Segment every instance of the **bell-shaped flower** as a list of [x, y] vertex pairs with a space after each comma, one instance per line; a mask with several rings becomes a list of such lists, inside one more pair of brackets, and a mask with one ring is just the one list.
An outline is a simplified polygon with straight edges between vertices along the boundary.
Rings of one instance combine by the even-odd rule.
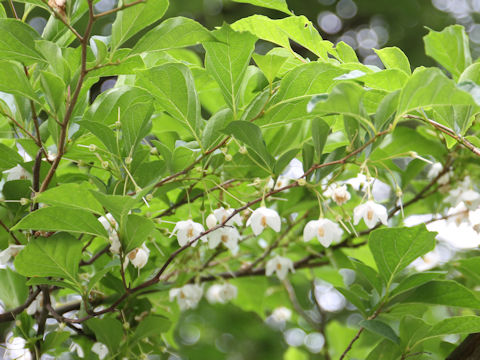
[[388, 223], [388, 218], [387, 209], [382, 205], [378, 204], [370, 200], [365, 203], [355, 207], [354, 212], [354, 224], [357, 225], [362, 217], [368, 228], [373, 228], [379, 221], [386, 226]]
[[150, 252], [150, 251], [147, 246], [143, 242], [142, 246], [131, 251], [127, 254], [127, 257], [134, 267], [141, 269], [142, 268], [147, 264]]
[[25, 170], [21, 165], [16, 165], [16, 166], [4, 172], [8, 175], [6, 181], [21, 180], [30, 180], [32, 179], [32, 175]]
[[340, 186], [336, 184], [332, 184], [324, 193], [325, 196], [330, 197], [339, 205], [341, 205], [347, 202], [351, 197], [350, 193], [347, 191], [347, 187], [345, 184]]
[[0, 252], [0, 266], [2, 266], [6, 265], [11, 258], [16, 256], [24, 247], [24, 245], [9, 245], [6, 249]]
[[277, 255], [268, 261], [266, 265], [266, 275], [271, 276], [275, 272], [277, 276], [280, 280], [284, 280], [286, 277], [289, 271], [295, 272], [293, 262], [289, 258], [283, 257]]
[[231, 226], [227, 226], [215, 230], [208, 234], [208, 243], [210, 249], [216, 248], [221, 242], [231, 251], [233, 255], [237, 254], [239, 248], [238, 246], [238, 242], [240, 235], [237, 229]]
[[466, 207], [470, 210], [475, 210], [479, 207], [480, 203], [480, 194], [472, 189], [468, 189], [468, 190], [463, 191], [460, 195], [458, 200], [463, 201]]
[[98, 342], [94, 343], [91, 349], [91, 351], [98, 355], [99, 359], [102, 360], [108, 355], [109, 351], [106, 345], [102, 343]]
[[332, 243], [340, 242], [343, 231], [338, 224], [335, 223], [328, 219], [321, 219], [309, 221], [306, 225], [304, 229], [303, 236], [305, 242], [310, 241], [315, 236], [324, 247], [329, 247]]
[[285, 307], [278, 307], [273, 310], [273, 311], [271, 315], [272, 320], [273, 320], [278, 323], [283, 323], [290, 320], [290, 319], [292, 315], [292, 311], [289, 309]]
[[210, 287], [206, 293], [206, 297], [209, 303], [213, 304], [218, 303], [224, 304], [236, 298], [237, 296], [237, 287], [228, 283], [223, 284], [215, 284]]
[[103, 226], [108, 233], [109, 237], [109, 241], [111, 245], [110, 247], [110, 251], [115, 254], [120, 254], [121, 244], [118, 234], [118, 223], [114, 218], [112, 214], [108, 213], [106, 215], [98, 218], [98, 220]]
[[3, 354], [3, 359], [8, 360], [32, 360], [32, 353], [28, 350], [26, 341], [24, 338], [11, 336], [5, 341], [5, 351]]
[[183, 286], [184, 287], [171, 289], [169, 293], [170, 301], [177, 300], [179, 306], [181, 311], [191, 308], [196, 308], [197, 304], [201, 299], [203, 295], [203, 289], [201, 286], [194, 284], [187, 284]]
[[291, 179], [281, 175], [277, 178], [277, 180], [274, 184], [274, 180], [271, 178], [270, 178], [268, 183], [267, 186], [270, 190], [273, 186], [275, 190], [277, 190], [282, 188], [285, 186], [289, 185], [291, 181], [290, 182]]
[[[222, 224], [234, 213], [235, 209], [225, 209], [222, 207], [214, 210], [212, 214], [207, 217], [207, 227], [212, 228], [218, 224]], [[233, 217], [226, 222], [226, 224], [231, 226], [235, 224], [239, 226], [243, 225], [242, 219], [239, 213], [236, 213]], [[213, 215], [213, 217], [210, 216]], [[215, 224], [214, 222], [215, 219]]]
[[254, 235], [257, 236], [268, 226], [274, 230], [274, 231], [279, 232], [281, 228], [281, 220], [279, 215], [276, 211], [262, 206], [256, 209], [251, 215], [247, 221], [247, 226], [251, 226], [253, 231]]
[[[200, 224], [193, 221], [189, 219], [189, 220], [177, 222], [170, 237], [176, 234], [178, 242], [180, 246], [184, 246], [188, 243], [196, 238], [205, 231], [204, 227]], [[198, 240], [191, 245], [196, 246]], [[202, 237], [201, 239], [203, 242], [204, 240]]]

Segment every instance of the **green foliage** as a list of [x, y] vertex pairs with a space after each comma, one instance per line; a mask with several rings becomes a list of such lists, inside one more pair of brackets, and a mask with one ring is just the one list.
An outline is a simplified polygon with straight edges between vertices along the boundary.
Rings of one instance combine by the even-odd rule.
[[[445, 335], [478, 332], [480, 261], [473, 251], [457, 251], [454, 259], [439, 260], [440, 236], [428, 225], [407, 226], [414, 215], [430, 215], [455, 224], [467, 222], [468, 212], [478, 209], [478, 131], [480, 69], [470, 53], [468, 36], [460, 25], [424, 37], [426, 52], [448, 72], [436, 67], [417, 67], [397, 46], [375, 50], [386, 69], [360, 63], [351, 46], [325, 41], [306, 16], [294, 16], [284, 0], [240, 0], [236, 1], [279, 11], [275, 19], [256, 14], [212, 30], [185, 16], [162, 20], [169, 4], [167, 0], [121, 1], [115, 9], [99, 14], [92, 0], [62, 4], [32, 0], [13, 2], [21, 17], [16, 20], [0, 5], [0, 265], [0, 324], [0, 344], [8, 332], [25, 339], [28, 352], [62, 357], [72, 347], [81, 347], [86, 358], [97, 358], [99, 350], [108, 350], [108, 359], [176, 356], [184, 358], [325, 359], [342, 356], [361, 359], [404, 359], [428, 352], [435, 359], [445, 358], [453, 346], [441, 341]], [[41, 35], [24, 23], [33, 10], [51, 14]], [[112, 21], [111, 34], [104, 35], [103, 21]], [[293, 332], [305, 339], [296, 343], [289, 337]], [[104, 90], [106, 76], [116, 84]], [[313, 347], [327, 337], [323, 349]], [[75, 336], [63, 330], [66, 322]]]

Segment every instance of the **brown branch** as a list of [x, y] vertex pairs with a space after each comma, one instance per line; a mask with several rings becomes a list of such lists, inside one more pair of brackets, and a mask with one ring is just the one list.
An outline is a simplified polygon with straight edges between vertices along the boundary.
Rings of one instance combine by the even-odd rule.
[[32, 302], [36, 299], [39, 294], [41, 290], [38, 287], [36, 290], [29, 294], [28, 298], [26, 299], [25, 303], [11, 310], [7, 311], [4, 313], [0, 314], [0, 323], [5, 322], [14, 321], [16, 316], [22, 312], [31, 305]]
[[108, 245], [94, 255], [88, 260], [81, 260], [79, 266], [85, 266], [93, 264], [98, 258], [109, 251], [110, 245]]
[[[65, 17], [54, 8], [49, 5], [48, 0], [42, 0], [42, 2], [50, 8], [56, 18], [62, 22], [75, 36], [80, 42], [84, 42], [84, 37], [81, 36], [70, 24]], [[90, 0], [86, 1], [90, 2]]]
[[284, 281], [283, 279], [283, 284], [287, 292], [289, 298], [296, 312], [310, 324], [314, 329], [319, 330], [319, 324], [315, 321], [307, 314], [298, 301], [295, 291], [292, 285], [288, 279], [287, 277]]
[[0, 222], [0, 226], [4, 228], [9, 234], [17, 245], [21, 245], [21, 243], [15, 235], [9, 228], [9, 227], [5, 225], [5, 224], [1, 219]]
[[413, 115], [404, 115], [403, 117], [407, 119], [413, 119], [422, 121], [427, 123], [431, 125], [443, 133], [454, 139], [459, 143], [474, 153], [475, 155], [480, 156], [480, 149], [473, 144], [468, 140], [462, 136], [457, 134], [455, 131], [433, 120], [424, 117]]

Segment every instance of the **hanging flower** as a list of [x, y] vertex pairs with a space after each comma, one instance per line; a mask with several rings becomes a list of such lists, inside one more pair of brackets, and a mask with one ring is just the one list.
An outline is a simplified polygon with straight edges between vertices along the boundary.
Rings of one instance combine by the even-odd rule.
[[274, 230], [274, 231], [279, 232], [281, 228], [281, 220], [279, 215], [276, 211], [262, 206], [258, 208], [254, 211], [250, 217], [247, 222], [247, 226], [251, 225], [254, 235], [257, 236], [268, 226]]
[[385, 225], [387, 225], [388, 218], [387, 209], [382, 205], [378, 204], [370, 200], [365, 203], [358, 206], [354, 209], [354, 224], [357, 225], [362, 217], [368, 228], [373, 228], [379, 221]]
[[31, 180], [32, 178], [31, 174], [26, 171], [21, 165], [16, 165], [16, 166], [4, 172], [8, 175], [6, 181], [21, 180]]
[[334, 242], [340, 242], [343, 232], [339, 225], [327, 219], [320, 219], [316, 220], [309, 221], [306, 225], [304, 229], [303, 236], [305, 242], [309, 241], [316, 236], [319, 241], [324, 247], [328, 247]]
[[[222, 224], [234, 213], [235, 209], [225, 209], [221, 207], [213, 211], [213, 214], [208, 215], [206, 222], [208, 228], [212, 228], [218, 224]], [[232, 226], [235, 224], [239, 226], [243, 224], [240, 214], [237, 213], [230, 219], [225, 224]]]
[[291, 319], [292, 312], [291, 310], [285, 307], [279, 307], [274, 309], [271, 315], [272, 320], [273, 320], [278, 323], [283, 323]]
[[237, 296], [237, 289], [234, 285], [227, 283], [223, 284], [215, 284], [210, 287], [207, 292], [206, 297], [210, 304], [219, 303], [224, 304], [236, 298]]
[[127, 257], [134, 267], [141, 269], [142, 268], [147, 264], [150, 252], [150, 251], [147, 246], [143, 242], [142, 246], [131, 251], [127, 254]]
[[108, 355], [109, 351], [106, 345], [102, 343], [98, 342], [94, 343], [91, 349], [91, 351], [98, 355], [99, 359], [102, 360]]
[[170, 290], [169, 294], [170, 298], [170, 301], [177, 300], [179, 306], [181, 311], [191, 308], [196, 308], [197, 304], [201, 299], [203, 295], [203, 288], [198, 285], [187, 284], [180, 288], [175, 288]]
[[324, 193], [325, 196], [330, 197], [336, 202], [339, 206], [347, 202], [351, 197], [350, 193], [347, 191], [347, 187], [345, 184], [340, 186], [336, 184], [334, 184], [328, 188]]
[[[205, 231], [204, 227], [200, 224], [193, 221], [189, 219], [189, 220], [177, 222], [170, 237], [176, 234], [178, 242], [180, 246], [184, 246], [191, 241], [196, 238]], [[196, 246], [198, 240], [191, 245]], [[202, 237], [200, 240], [205, 241]]]
[[274, 184], [274, 180], [271, 178], [270, 178], [268, 183], [267, 186], [270, 190], [273, 186], [275, 190], [277, 190], [285, 186], [289, 185], [291, 179], [287, 177], [280, 175], [277, 179], [277, 180]]
[[118, 229], [118, 223], [114, 218], [112, 214], [108, 213], [106, 215], [98, 218], [98, 220], [103, 226], [108, 233], [109, 237], [109, 241], [111, 245], [110, 247], [110, 251], [115, 254], [120, 254], [121, 244], [117, 231]]
[[275, 272], [277, 276], [280, 280], [284, 280], [290, 270], [293, 274], [295, 271], [293, 263], [289, 258], [283, 257], [277, 255], [273, 258], [268, 261], [266, 265], [266, 275], [271, 276]]
[[217, 229], [208, 234], [208, 243], [210, 249], [216, 248], [222, 242], [235, 256], [238, 251], [239, 247], [238, 246], [238, 242], [240, 235], [237, 229], [233, 227], [224, 227]]
[[30, 352], [27, 348], [27, 344], [25, 338], [10, 336], [5, 342], [5, 351], [2, 357], [6, 360], [31, 360], [32, 356]]
[[11, 258], [16, 256], [24, 247], [24, 245], [9, 245], [6, 249], [0, 252], [0, 265], [6, 265]]

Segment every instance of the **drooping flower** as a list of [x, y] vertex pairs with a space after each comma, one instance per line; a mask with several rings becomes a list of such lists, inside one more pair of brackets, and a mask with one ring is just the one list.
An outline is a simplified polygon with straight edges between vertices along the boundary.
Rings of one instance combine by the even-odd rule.
[[[218, 224], [222, 224], [234, 213], [235, 209], [225, 209], [222, 207], [214, 210], [212, 215], [211, 213], [207, 219], [207, 227], [212, 228]], [[235, 224], [239, 226], [243, 224], [240, 214], [236, 213], [233, 217], [226, 222], [226, 224], [231, 226]]]
[[336, 184], [334, 184], [328, 188], [324, 193], [325, 196], [330, 197], [339, 205], [341, 205], [347, 202], [351, 197], [350, 193], [347, 191], [347, 187], [345, 184], [340, 186]]
[[210, 287], [206, 293], [206, 297], [209, 303], [213, 304], [218, 303], [224, 304], [236, 298], [237, 296], [237, 287], [228, 283], [223, 284], [215, 284]]
[[11, 258], [16, 256], [24, 247], [24, 245], [9, 245], [6, 249], [0, 252], [0, 265], [6, 265]]
[[343, 231], [338, 224], [335, 223], [328, 219], [321, 219], [309, 221], [306, 225], [304, 229], [303, 236], [305, 242], [309, 241], [316, 236], [320, 243], [325, 247], [329, 247], [332, 243], [340, 241]]
[[5, 360], [31, 360], [32, 356], [30, 352], [26, 347], [26, 341], [24, 338], [11, 336], [6, 340], [5, 344], [6, 348], [3, 356]]
[[94, 343], [91, 349], [91, 351], [98, 355], [99, 359], [102, 360], [108, 355], [109, 351], [106, 345], [102, 343], [98, 342]]
[[201, 299], [203, 295], [203, 289], [201, 286], [192, 284], [187, 284], [183, 286], [184, 287], [171, 289], [169, 293], [170, 301], [177, 300], [179, 306], [181, 311], [191, 308], [196, 308], [197, 304]]
[[121, 244], [117, 231], [118, 229], [118, 223], [114, 218], [112, 214], [108, 213], [106, 215], [98, 218], [98, 220], [103, 226], [108, 233], [109, 237], [109, 241], [111, 245], [110, 247], [110, 251], [115, 254], [120, 254]]
[[285, 322], [291, 319], [292, 311], [289, 309], [285, 307], [279, 307], [274, 309], [271, 315], [272, 319], [276, 322], [280, 323], [281, 322]]
[[227, 226], [229, 227], [223, 227], [215, 230], [208, 234], [208, 243], [210, 249], [216, 248], [222, 242], [235, 256], [238, 251], [239, 247], [238, 246], [238, 242], [240, 235], [237, 229], [233, 227]]
[[[204, 227], [200, 224], [193, 221], [189, 219], [189, 220], [177, 222], [170, 237], [176, 234], [179, 245], [183, 246], [199, 236], [199, 235], [205, 231]], [[191, 245], [196, 247], [197, 241]], [[205, 241], [202, 237], [200, 240]]]
[[388, 223], [388, 218], [387, 209], [382, 205], [378, 204], [370, 200], [365, 203], [358, 206], [354, 208], [354, 224], [357, 225], [362, 217], [368, 228], [373, 228], [379, 221], [386, 226]]
[[274, 181], [271, 177], [267, 185], [267, 186], [270, 190], [273, 186], [275, 190], [277, 190], [289, 184], [291, 179], [281, 175], [277, 178], [277, 180], [274, 185]]
[[289, 258], [283, 257], [277, 255], [268, 261], [266, 265], [266, 275], [271, 276], [275, 272], [277, 276], [280, 280], [284, 280], [290, 270], [293, 274], [295, 271], [293, 263]]
[[25, 170], [21, 165], [16, 165], [16, 166], [4, 172], [8, 175], [6, 181], [21, 180], [25, 180], [32, 179], [32, 175]]
[[142, 246], [131, 251], [127, 254], [127, 257], [134, 267], [141, 269], [142, 268], [147, 264], [150, 252], [150, 251], [147, 246], [143, 242]]
[[262, 206], [255, 210], [247, 221], [247, 226], [251, 225], [254, 235], [257, 236], [268, 226], [274, 230], [274, 231], [279, 232], [281, 228], [281, 220], [279, 215], [276, 211]]

